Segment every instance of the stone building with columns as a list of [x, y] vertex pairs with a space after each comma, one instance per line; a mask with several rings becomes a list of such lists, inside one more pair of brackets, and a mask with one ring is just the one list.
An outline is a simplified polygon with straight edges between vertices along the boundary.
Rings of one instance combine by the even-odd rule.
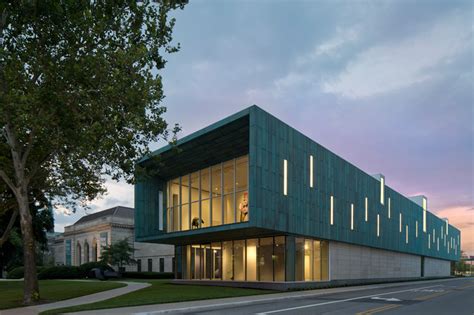
[[174, 263], [174, 247], [170, 245], [155, 244], [138, 242], [134, 242], [134, 208], [118, 206], [84, 216], [70, 226], [66, 226], [63, 234], [56, 237], [54, 244], [55, 262], [58, 265], [71, 265], [78, 266], [84, 263], [98, 261], [101, 255], [102, 247], [124, 239], [128, 239], [135, 249], [133, 256], [137, 263], [132, 265], [126, 266], [126, 271], [142, 271], [165, 272], [172, 272]]

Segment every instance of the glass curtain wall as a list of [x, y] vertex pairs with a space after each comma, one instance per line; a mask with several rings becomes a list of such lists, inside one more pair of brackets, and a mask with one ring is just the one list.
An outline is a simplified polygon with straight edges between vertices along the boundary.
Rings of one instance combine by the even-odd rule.
[[316, 240], [300, 238], [296, 238], [296, 252], [295, 281], [326, 281], [329, 279], [328, 274], [328, 259], [329, 249], [328, 242]]
[[168, 197], [167, 214], [167, 232], [182, 231], [226, 224], [230, 224], [248, 221], [249, 214], [248, 201], [248, 156], [243, 156], [170, 180], [167, 184]]
[[277, 236], [257, 239], [237, 240], [232, 241], [216, 242], [209, 244], [200, 244], [188, 245], [183, 248], [183, 254], [185, 262], [189, 267], [188, 272], [184, 277], [188, 279], [203, 279], [247, 281], [285, 281], [285, 236]]
[[[184, 279], [206, 279], [234, 281], [263, 281], [267, 282], [278, 281], [285, 281], [286, 265], [286, 236], [281, 236], [209, 243], [188, 245], [183, 247], [183, 270], [186, 270]], [[328, 242], [302, 238], [295, 238], [295, 281], [325, 281], [329, 280], [328, 267], [328, 257], [329, 251]]]

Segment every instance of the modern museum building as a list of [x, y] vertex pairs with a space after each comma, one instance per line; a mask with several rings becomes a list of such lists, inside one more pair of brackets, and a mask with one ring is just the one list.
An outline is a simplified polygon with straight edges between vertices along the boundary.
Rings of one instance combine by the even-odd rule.
[[387, 186], [383, 174], [372, 175], [368, 174], [258, 107], [252, 106], [179, 140], [176, 144], [163, 147], [140, 161], [136, 168], [149, 172], [138, 172], [135, 188], [135, 236], [137, 242], [155, 242], [175, 245], [175, 270], [177, 279], [253, 282], [335, 281], [339, 280], [388, 279], [449, 276], [452, 262], [460, 259], [460, 232], [445, 219], [439, 218], [428, 211], [428, 202], [425, 196], [406, 197]]

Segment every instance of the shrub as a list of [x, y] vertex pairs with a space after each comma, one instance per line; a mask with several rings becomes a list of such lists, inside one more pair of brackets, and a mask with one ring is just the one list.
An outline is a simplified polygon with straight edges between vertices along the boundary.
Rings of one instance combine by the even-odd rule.
[[174, 279], [174, 273], [170, 272], [126, 272], [121, 275], [125, 278], [148, 279]]
[[[24, 269], [23, 265], [18, 267], [13, 268], [8, 272], [7, 277], [9, 279], [20, 279], [24, 277]], [[38, 274], [46, 267], [41, 266], [37, 266], [37, 272]]]
[[53, 267], [49, 267], [45, 268], [39, 272], [38, 277], [38, 279], [77, 279], [81, 278], [81, 275], [79, 267], [73, 266], [55, 266]]
[[14, 268], [8, 272], [7, 277], [9, 279], [19, 279], [24, 277], [24, 267], [22, 266], [20, 267], [18, 267]]
[[106, 263], [100, 262], [87, 262], [89, 263], [85, 263], [79, 266], [79, 270], [80, 276], [81, 278], [85, 278], [89, 277], [89, 272], [90, 274], [91, 269], [96, 268], [105, 269], [109, 269], [109, 268]]

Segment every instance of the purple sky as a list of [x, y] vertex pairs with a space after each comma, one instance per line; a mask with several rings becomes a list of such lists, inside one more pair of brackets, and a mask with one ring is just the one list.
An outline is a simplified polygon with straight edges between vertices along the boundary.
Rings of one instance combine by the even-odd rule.
[[[182, 45], [181, 51], [168, 57], [167, 68], [162, 72], [166, 97], [164, 105], [168, 107], [166, 118], [170, 124], [177, 122], [183, 127], [181, 137], [191, 133], [250, 105], [256, 104], [368, 173], [384, 173], [388, 186], [406, 195], [425, 194], [428, 198], [429, 210], [442, 217], [448, 217], [452, 223], [462, 230], [462, 249], [474, 256], [474, 179], [473, 44], [473, 10], [471, 1], [379, 1], [375, 2], [291, 1], [261, 1], [257, 3], [245, 1], [201, 1], [193, 2], [175, 14], [177, 21], [173, 38]], [[109, 195], [93, 202], [91, 212], [117, 205], [133, 205], [133, 190], [129, 185], [108, 181]], [[68, 216], [58, 209], [56, 217], [56, 231], [84, 216], [84, 210]]]

